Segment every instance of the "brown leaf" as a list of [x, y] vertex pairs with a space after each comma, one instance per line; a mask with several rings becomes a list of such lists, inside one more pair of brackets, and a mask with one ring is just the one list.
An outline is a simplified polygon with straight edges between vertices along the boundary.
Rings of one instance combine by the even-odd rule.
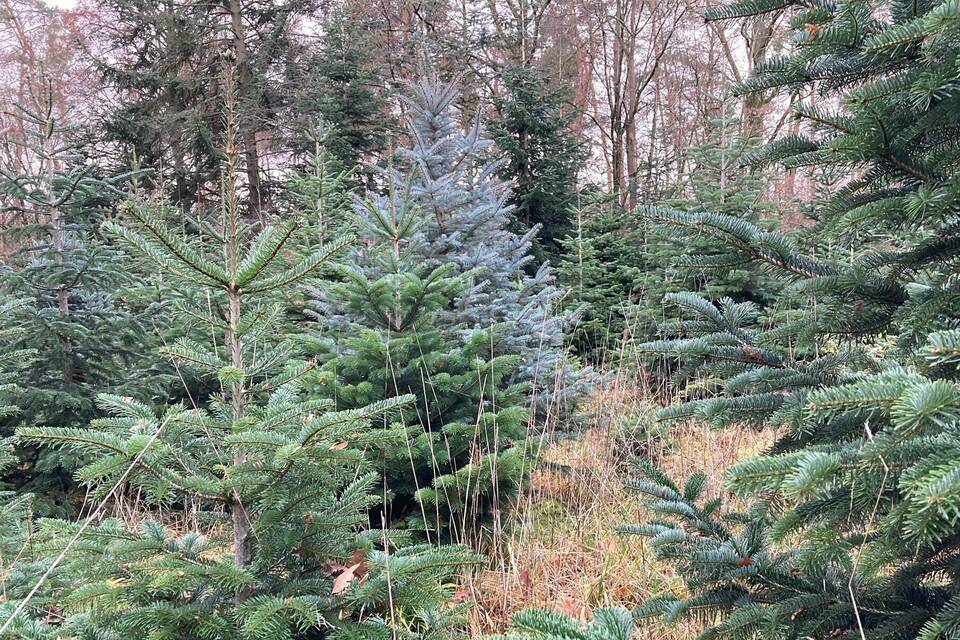
[[355, 577], [355, 572], [360, 566], [360, 564], [354, 564], [346, 569], [336, 577], [333, 583], [332, 590], [332, 594], [339, 594], [344, 592]]
[[585, 608], [583, 607], [575, 600], [570, 596], [568, 595], [563, 597], [558, 607], [561, 613], [563, 613], [575, 619], [582, 621], [585, 617]]
[[349, 558], [346, 561], [348, 565], [356, 565], [355, 573], [356, 578], [363, 578], [369, 571], [369, 566], [366, 561], [367, 554], [365, 549], [360, 548], [353, 551]]
[[323, 565], [327, 575], [333, 575], [347, 568], [346, 566], [336, 561], [332, 560], [327, 560]]
[[344, 441], [340, 442], [339, 442], [332, 445], [331, 446], [329, 450], [332, 451], [342, 450], [346, 448], [348, 446], [348, 442]]

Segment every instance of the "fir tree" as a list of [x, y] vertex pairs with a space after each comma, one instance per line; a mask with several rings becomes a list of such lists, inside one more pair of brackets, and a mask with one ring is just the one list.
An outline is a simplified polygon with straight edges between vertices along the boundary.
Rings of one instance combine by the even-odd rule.
[[335, 130], [322, 120], [305, 134], [309, 147], [305, 150], [300, 167], [288, 172], [284, 194], [285, 205], [291, 215], [301, 215], [307, 230], [302, 235], [306, 241], [321, 246], [345, 233], [348, 227], [353, 191], [351, 176], [353, 172], [349, 166], [345, 166], [327, 149], [331, 138], [336, 138]]
[[[760, 322], [761, 306], [727, 298], [715, 303], [685, 292], [668, 296], [668, 302], [682, 309], [682, 319], [664, 326], [665, 339], [645, 345], [646, 350], [678, 358], [696, 400], [663, 410], [664, 420], [694, 416], [719, 423], [746, 422], [778, 426], [782, 434], [767, 454], [742, 461], [730, 469], [725, 485], [739, 497], [755, 500], [745, 512], [731, 513], [701, 497], [706, 478], [695, 476], [682, 485], [646, 466], [634, 487], [647, 496], [658, 520], [629, 529], [650, 537], [659, 556], [677, 560], [691, 594], [654, 598], [639, 615], [720, 615], [703, 638], [950, 638], [960, 631], [957, 552], [960, 494], [954, 475], [960, 459], [956, 429], [960, 406], [957, 376], [956, 224], [959, 96], [951, 70], [958, 52], [958, 5], [952, 2], [906, 3], [893, 0], [878, 10], [866, 2], [816, 3], [795, 8], [796, 53], [763, 63], [744, 91], [806, 87], [840, 96], [835, 110], [799, 103], [794, 112], [805, 126], [801, 134], [777, 141], [755, 156], [757, 161], [825, 167], [851, 176], [837, 192], [812, 207], [817, 224], [810, 237], [839, 245], [843, 258], [805, 255], [790, 237], [723, 214], [647, 209], [646, 215], [676, 227], [694, 228], [717, 239], [727, 251], [697, 264], [759, 263], [788, 282], [774, 322]], [[748, 16], [784, 7], [783, 3], [749, 0], [714, 11], [713, 18]]]
[[504, 69], [499, 75], [504, 85], [505, 95], [493, 99], [498, 116], [490, 122], [490, 135], [508, 159], [499, 172], [501, 177], [513, 183], [511, 203], [514, 207], [514, 216], [527, 229], [538, 226], [540, 230], [534, 243], [540, 258], [559, 256], [561, 239], [572, 231], [571, 209], [575, 202], [577, 187], [577, 173], [585, 157], [584, 148], [569, 129], [577, 114], [573, 108], [565, 108], [565, 97], [562, 91], [550, 87], [540, 71], [530, 66], [520, 65]]
[[350, 178], [355, 184], [363, 182], [369, 184], [372, 177], [363, 165], [372, 161], [371, 154], [382, 150], [390, 127], [384, 96], [376, 88], [385, 82], [372, 63], [372, 36], [361, 17], [351, 14], [349, 3], [338, 2], [330, 10], [323, 24], [324, 31], [321, 49], [306, 62], [307, 67], [305, 84], [297, 93], [297, 109], [298, 113], [317, 114], [330, 128], [324, 142], [324, 148], [331, 158], [351, 173]]
[[655, 268], [645, 248], [643, 224], [637, 217], [619, 206], [614, 196], [597, 193], [583, 195], [580, 202], [573, 210], [575, 232], [562, 240], [563, 256], [557, 270], [560, 283], [570, 291], [566, 305], [569, 310], [583, 309], [580, 317], [570, 332], [571, 345], [583, 357], [591, 361], [609, 358], [632, 336], [636, 305], [646, 298], [647, 271]]
[[[99, 391], [125, 395], [131, 392], [131, 373], [143, 364], [139, 350], [153, 341], [147, 317], [157, 320], [161, 309], [127, 295], [135, 285], [129, 274], [118, 266], [118, 252], [99, 234], [99, 223], [115, 204], [126, 176], [109, 179], [100, 178], [97, 167], [84, 161], [80, 154], [75, 129], [63, 125], [53, 114], [52, 96], [41, 96], [38, 111], [18, 107], [16, 112], [29, 136], [24, 152], [31, 158], [33, 170], [16, 176], [0, 168], [0, 199], [10, 221], [3, 238], [15, 247], [4, 259], [4, 271], [0, 287], [5, 294], [30, 299], [30, 315], [12, 345], [42, 353], [44, 358], [22, 373], [18, 414], [1, 419], [2, 436], [10, 436], [17, 423], [70, 426], [87, 422], [95, 413], [94, 398]], [[58, 467], [62, 461], [55, 456], [45, 456], [36, 451], [22, 451], [25, 466], [10, 473], [9, 480], [43, 496], [41, 511], [70, 512], [65, 492], [70, 490], [69, 478]], [[139, 392], [161, 397], [169, 379], [157, 374], [150, 378], [151, 388], [138, 381]]]
[[[694, 226], [684, 228], [662, 225], [617, 207], [610, 197], [583, 197], [575, 210], [577, 231], [563, 240], [564, 255], [558, 270], [561, 283], [572, 291], [567, 302], [569, 309], [582, 304], [585, 311], [573, 334], [576, 347], [586, 358], [605, 357], [638, 340], [644, 342], [655, 335], [657, 324], [664, 319], [663, 296], [669, 291], [692, 290], [710, 297], [728, 296], [738, 301], [751, 300], [762, 303], [771, 299], [776, 288], [760, 269], [746, 262], [731, 262], [710, 270], [699, 264], [722, 254], [714, 239]], [[768, 227], [775, 225], [772, 203], [765, 197], [772, 175], [760, 168], [745, 171], [741, 165], [758, 147], [757, 141], [740, 133], [732, 106], [725, 103], [720, 115], [711, 123], [704, 143], [685, 150], [687, 171], [676, 187], [677, 194], [662, 204], [690, 213], [710, 211], [729, 214], [748, 222]]]
[[[31, 532], [34, 496], [24, 491], [0, 491], [0, 570], [5, 580], [19, 570], [18, 561]], [[0, 416], [8, 417], [18, 412], [19, 391], [17, 380], [25, 369], [33, 364], [37, 356], [36, 351], [6, 347], [0, 349]], [[0, 303], [0, 315], [4, 320], [4, 326], [0, 331], [0, 341], [5, 345], [15, 344], [23, 332], [23, 313], [29, 310], [27, 300], [6, 300]], [[9, 469], [20, 462], [12, 439], [7, 437], [0, 440], [0, 473], [6, 474]]]
[[23, 370], [32, 364], [38, 352], [34, 349], [18, 349], [9, 347], [18, 343], [25, 330], [23, 326], [23, 313], [29, 310], [27, 299], [0, 301], [0, 315], [4, 320], [4, 327], [0, 329], [0, 343], [8, 346], [0, 354], [0, 403], [0, 416], [7, 416], [18, 411], [19, 398], [13, 403], [13, 397], [18, 396], [22, 390], [18, 379], [22, 374]]
[[[645, 340], [655, 334], [657, 323], [663, 319], [664, 309], [660, 303], [666, 293], [672, 291], [696, 291], [709, 298], [729, 297], [738, 301], [750, 300], [762, 304], [771, 300], [776, 287], [760, 268], [747, 262], [713, 263], [723, 258], [724, 251], [711, 236], [697, 229], [658, 224], [639, 216], [643, 224], [644, 252], [650, 261], [636, 288], [643, 293], [633, 319], [638, 334]], [[767, 198], [773, 175], [761, 167], [745, 168], [745, 164], [759, 147], [759, 141], [740, 132], [734, 106], [725, 100], [720, 103], [720, 114], [709, 123], [705, 142], [685, 150], [687, 169], [677, 195], [661, 202], [661, 206], [691, 213], [709, 212], [726, 214], [764, 228], [773, 228], [777, 223], [773, 203]]]
[[581, 624], [553, 611], [541, 610], [529, 610], [516, 613], [511, 620], [511, 632], [502, 640], [630, 640], [633, 636], [633, 622], [631, 613], [621, 608], [606, 608], [597, 610], [589, 623]]
[[[23, 427], [16, 434], [22, 441], [78, 452], [86, 463], [75, 472], [95, 502], [82, 522], [41, 521], [35, 547], [46, 569], [38, 581], [24, 571], [6, 587], [12, 610], [0, 633], [34, 627], [46, 604], [55, 604], [64, 619], [53, 627], [78, 637], [273, 638], [309, 637], [334, 631], [353, 637], [384, 637], [387, 620], [405, 619], [410, 634], [435, 632], [430, 625], [448, 618], [428, 610], [447, 595], [443, 577], [474, 557], [459, 549], [399, 545], [403, 538], [387, 532], [363, 531], [375, 476], [364, 461], [363, 450], [402, 435], [402, 431], [370, 429], [370, 422], [390, 415], [410, 399], [402, 396], [353, 410], [333, 411], [328, 400], [304, 400], [300, 391], [303, 376], [315, 365], [297, 357], [291, 339], [277, 333], [283, 293], [308, 278], [347, 241], [339, 239], [301, 259], [287, 253], [297, 221], [255, 232], [243, 222], [236, 190], [238, 151], [233, 145], [232, 106], [229, 102], [221, 221], [206, 240], [181, 236], [162, 225], [149, 202], [127, 206], [132, 227], [109, 221], [106, 228], [152, 262], [202, 303], [178, 309], [211, 332], [208, 346], [183, 338], [163, 350], [175, 362], [216, 380], [221, 389], [205, 407], [176, 405], [156, 408], [131, 397], [102, 394], [98, 403], [106, 415], [86, 427]], [[131, 524], [104, 516], [105, 508], [121, 497], [136, 497], [148, 517]]]
[[275, 185], [270, 184], [264, 165], [264, 132], [271, 132], [270, 143], [290, 149], [279, 124], [307, 80], [308, 63], [305, 49], [294, 33], [296, 23], [311, 16], [314, 4], [311, 0], [254, 1], [250, 0], [221, 0], [213, 3], [197, 0], [111, 0], [100, 4], [112, 27], [105, 34], [109, 55], [93, 58], [97, 69], [117, 100], [106, 108], [92, 137], [117, 145], [120, 156], [112, 159], [121, 172], [135, 166], [152, 168], [151, 186], [162, 189], [187, 214], [195, 204], [215, 203], [222, 158], [220, 143], [223, 134], [220, 107], [224, 100], [225, 87], [219, 75], [221, 57], [237, 66], [235, 85], [239, 143], [244, 157], [246, 209], [252, 216], [271, 209]]
[[388, 519], [408, 517], [416, 528], [457, 540], [475, 542], [484, 534], [478, 527], [491, 512], [500, 510], [517, 491], [530, 467], [525, 454], [527, 385], [509, 383], [520, 357], [510, 354], [491, 356], [505, 327], [496, 326], [472, 333], [465, 344], [458, 327], [440, 325], [440, 314], [451, 308], [470, 274], [457, 275], [453, 264], [431, 267], [422, 261], [424, 217], [406, 193], [375, 196], [357, 202], [354, 226], [361, 231], [359, 247], [347, 255], [338, 281], [316, 295], [322, 300], [317, 313], [322, 325], [331, 328], [321, 352], [324, 363], [313, 393], [334, 400], [337, 408], [351, 408], [406, 395], [416, 397], [415, 403], [402, 411], [408, 436], [404, 442], [382, 449], [379, 457], [389, 498]]
[[163, 167], [157, 177], [172, 189], [172, 199], [188, 211], [206, 189], [207, 184], [216, 181], [220, 164], [217, 154], [217, 139], [222, 133], [216, 111], [218, 103], [217, 51], [207, 46], [218, 17], [206, 4], [190, 2], [146, 2], [139, 0], [118, 0], [104, 5], [112, 14], [115, 29], [111, 33], [115, 60], [99, 64], [99, 70], [106, 84], [116, 89], [123, 100], [100, 118], [104, 139], [125, 146], [126, 157], [117, 160], [120, 166]]

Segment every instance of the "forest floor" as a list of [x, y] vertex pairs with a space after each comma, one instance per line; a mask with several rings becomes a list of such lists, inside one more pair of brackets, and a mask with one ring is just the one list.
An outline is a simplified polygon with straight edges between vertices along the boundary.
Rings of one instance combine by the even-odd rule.
[[[543, 466], [533, 474], [530, 488], [516, 506], [505, 535], [496, 545], [488, 567], [468, 579], [465, 587], [477, 604], [471, 614], [471, 638], [506, 630], [511, 614], [527, 608], [551, 608], [588, 621], [595, 609], [617, 605], [631, 609], [652, 595], [683, 588], [670, 567], [656, 561], [642, 538], [616, 532], [617, 525], [643, 522], [648, 515], [636, 495], [624, 487], [624, 480], [630, 477], [632, 456], [645, 456], [681, 482], [694, 473], [703, 472], [710, 478], [709, 497], [719, 495], [724, 470], [739, 459], [759, 452], [772, 441], [773, 434], [745, 428], [714, 429], [699, 423], [673, 424], [668, 431], [658, 431], [653, 419], [655, 404], [650, 393], [633, 384], [615, 383], [595, 392], [586, 406], [589, 424], [578, 437], [554, 440], [542, 453]], [[677, 640], [696, 637], [697, 627], [689, 622], [665, 627], [653, 622], [638, 631], [638, 638]]]

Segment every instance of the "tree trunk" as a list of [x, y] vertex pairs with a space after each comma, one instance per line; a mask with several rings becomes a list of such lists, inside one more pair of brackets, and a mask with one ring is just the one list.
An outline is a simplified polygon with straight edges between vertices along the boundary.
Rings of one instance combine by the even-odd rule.
[[[252, 537], [250, 517], [237, 491], [234, 489], [231, 506], [234, 534], [234, 545], [235, 563], [241, 567], [249, 565], [252, 561]], [[242, 343], [237, 331], [240, 323], [240, 294], [238, 289], [234, 288], [229, 292], [229, 328], [226, 333], [227, 346], [230, 354], [231, 367], [239, 371], [244, 367]], [[232, 418], [235, 423], [244, 417], [244, 384], [241, 380], [230, 382], [230, 397], [232, 412]], [[233, 462], [234, 466], [239, 466], [245, 463], [245, 455], [237, 453]], [[242, 594], [239, 599], [245, 599]]]
[[637, 131], [635, 119], [631, 119], [626, 128], [625, 137], [625, 146], [626, 168], [627, 177], [626, 184], [627, 193], [625, 202], [628, 210], [632, 210], [638, 205], [638, 178], [639, 168]]
[[[237, 281], [240, 258], [240, 239], [241, 227], [236, 181], [236, 165], [237, 151], [233, 135], [235, 119], [233, 94], [234, 88], [232, 75], [229, 68], [226, 77], [227, 133], [225, 142], [226, 170], [224, 195], [225, 205], [224, 235], [226, 240], [226, 264], [230, 282], [227, 288], [228, 302], [227, 324], [224, 340], [230, 363], [234, 373], [244, 372], [243, 340], [240, 334], [242, 293]], [[231, 491], [230, 506], [233, 527], [235, 564], [241, 567], [249, 566], [253, 560], [253, 536], [251, 518], [238, 488], [234, 486]], [[234, 425], [244, 418], [246, 397], [245, 378], [241, 375], [229, 380], [225, 393], [231, 408], [231, 420]], [[234, 455], [232, 463], [233, 468], [243, 467], [247, 456], [239, 452]], [[250, 594], [248, 589], [240, 589], [235, 596], [238, 602], [246, 600]]]
[[243, 26], [241, 0], [228, 0], [227, 8], [230, 12], [235, 62], [238, 73], [236, 90], [239, 104], [238, 127], [245, 160], [245, 166], [249, 195], [249, 212], [262, 220], [262, 211], [267, 208], [266, 194], [261, 188], [259, 155], [257, 145], [257, 128], [256, 115], [258, 99], [245, 42], [245, 31]]
[[[47, 213], [51, 227], [53, 255], [54, 261], [58, 269], [63, 269], [66, 234], [64, 221], [60, 210], [55, 204], [57, 197], [54, 187], [56, 161], [53, 156], [53, 151], [46, 148], [51, 139], [47, 137], [43, 141], [44, 149], [44, 155], [50, 154], [46, 160], [47, 170], [46, 201], [48, 205]], [[63, 355], [62, 373], [65, 385], [74, 382], [76, 374], [73, 361], [73, 346], [71, 338], [67, 335], [60, 335], [59, 339]], [[59, 316], [65, 320], [70, 317], [69, 288], [65, 283], [59, 283], [56, 287], [56, 297]], [[51, 132], [53, 127], [49, 126], [47, 130]]]
[[[776, 24], [781, 14], [777, 12], [770, 16], [758, 17], [751, 20], [741, 29], [747, 43], [748, 75], [752, 73], [754, 68], [766, 58], [767, 52], [774, 40], [776, 33]], [[765, 130], [764, 118], [770, 106], [773, 94], [762, 92], [750, 95], [744, 99], [742, 131], [746, 137], [761, 136]]]

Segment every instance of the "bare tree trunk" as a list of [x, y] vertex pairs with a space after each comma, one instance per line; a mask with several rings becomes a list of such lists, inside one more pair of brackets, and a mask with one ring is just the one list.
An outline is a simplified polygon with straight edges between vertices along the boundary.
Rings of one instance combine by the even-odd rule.
[[[750, 75], [757, 64], [764, 60], [777, 32], [776, 26], [781, 14], [775, 13], [770, 15], [754, 18], [744, 25], [741, 31], [747, 43], [749, 68], [745, 77]], [[757, 136], [762, 135], [765, 129], [764, 117], [770, 105], [772, 94], [768, 93], [758, 93], [749, 95], [744, 101], [742, 123], [742, 130], [745, 136]]]
[[648, 138], [646, 164], [645, 193], [648, 197], [653, 190], [652, 186], [654, 182], [654, 166], [656, 158], [657, 140], [661, 125], [660, 121], [661, 101], [661, 82], [658, 77], [653, 84], [654, 90], [654, 95], [652, 107], [650, 132]]
[[600, 32], [599, 43], [602, 53], [601, 68], [609, 118], [606, 128], [608, 132], [612, 188], [620, 194], [620, 203], [629, 208], [637, 206], [639, 194], [638, 174], [640, 169], [640, 135], [638, 119], [645, 92], [656, 77], [685, 10], [674, 3], [658, 4], [657, 0], [613, 0], [607, 5], [600, 1], [596, 13], [597, 28]]
[[625, 171], [624, 182], [625, 192], [622, 199], [627, 209], [632, 210], [637, 206], [637, 176], [639, 168], [638, 154], [637, 125], [636, 121], [642, 92], [636, 58], [638, 32], [640, 28], [640, 20], [645, 8], [642, 2], [635, 0], [627, 3], [624, 14], [626, 27], [622, 31], [624, 55], [623, 62], [625, 67], [624, 96], [623, 142], [624, 146]]
[[626, 128], [625, 143], [626, 170], [627, 174], [626, 187], [627, 190], [625, 202], [628, 209], [632, 210], [637, 207], [639, 189], [638, 180], [639, 168], [637, 128], [635, 119], [631, 119]]

